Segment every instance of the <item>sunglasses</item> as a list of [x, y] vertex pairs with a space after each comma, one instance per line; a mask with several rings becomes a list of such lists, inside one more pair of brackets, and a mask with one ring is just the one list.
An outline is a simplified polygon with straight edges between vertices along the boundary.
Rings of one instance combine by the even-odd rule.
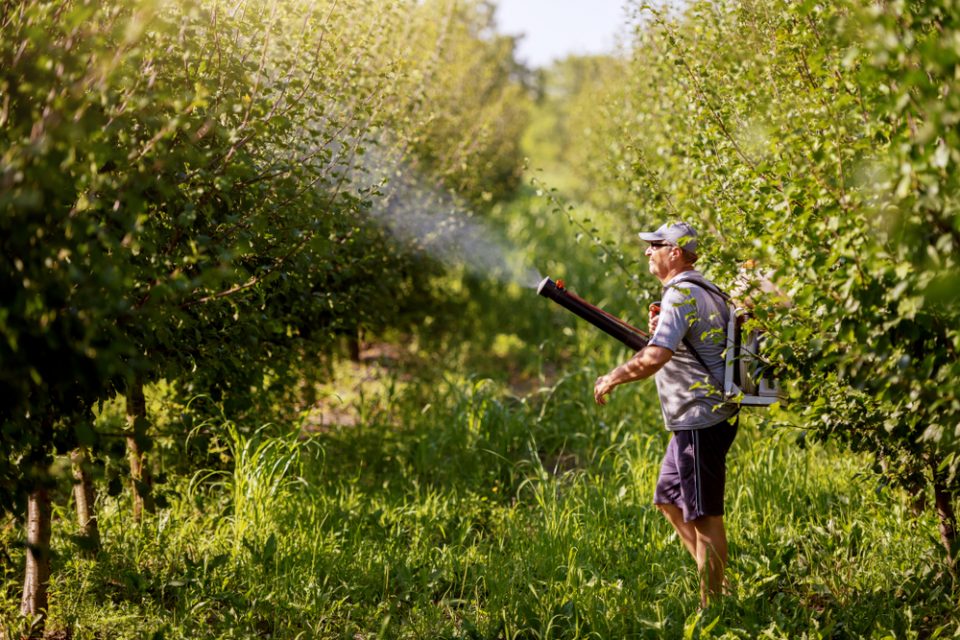
[[649, 244], [649, 248], [656, 250], [663, 247], [672, 247], [673, 245], [666, 243], [658, 242], [654, 242]]

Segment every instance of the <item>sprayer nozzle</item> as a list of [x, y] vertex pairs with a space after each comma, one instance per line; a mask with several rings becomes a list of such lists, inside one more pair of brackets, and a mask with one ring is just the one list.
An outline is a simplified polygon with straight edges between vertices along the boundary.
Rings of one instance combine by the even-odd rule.
[[537, 290], [538, 295], [543, 295], [542, 290], [547, 286], [552, 283], [551, 278], [550, 280], [549, 276], [543, 279], [538, 285]]

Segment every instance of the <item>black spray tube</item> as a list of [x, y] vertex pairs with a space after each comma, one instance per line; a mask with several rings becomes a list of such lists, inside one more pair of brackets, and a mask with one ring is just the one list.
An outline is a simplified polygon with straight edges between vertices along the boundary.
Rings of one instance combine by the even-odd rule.
[[615, 338], [633, 350], [639, 350], [647, 346], [649, 338], [645, 333], [631, 326], [601, 309], [590, 304], [581, 298], [563, 288], [562, 281], [558, 284], [546, 277], [539, 284], [537, 290], [538, 294], [548, 298]]

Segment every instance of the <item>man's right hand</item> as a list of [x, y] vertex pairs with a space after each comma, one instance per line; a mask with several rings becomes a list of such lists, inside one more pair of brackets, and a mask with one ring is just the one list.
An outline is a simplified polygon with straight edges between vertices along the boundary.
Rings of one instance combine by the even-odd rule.
[[611, 373], [597, 378], [594, 390], [595, 400], [598, 405], [606, 405], [606, 397], [612, 390], [616, 386], [613, 382], [612, 371]]

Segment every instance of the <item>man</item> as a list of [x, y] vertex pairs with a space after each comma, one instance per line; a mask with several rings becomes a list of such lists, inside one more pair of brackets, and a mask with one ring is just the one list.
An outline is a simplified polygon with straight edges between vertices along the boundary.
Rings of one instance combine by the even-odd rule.
[[723, 402], [721, 393], [724, 364], [723, 358], [725, 329], [729, 318], [728, 298], [693, 267], [697, 257], [697, 234], [688, 224], [681, 222], [661, 226], [656, 232], [639, 234], [649, 245], [646, 250], [650, 272], [664, 284], [659, 316], [650, 310], [650, 343], [630, 360], [597, 379], [594, 392], [597, 404], [605, 404], [607, 395], [618, 385], [655, 376], [664, 422], [673, 435], [664, 457], [653, 502], [674, 527], [684, 546], [696, 561], [701, 577], [701, 605], [706, 606], [708, 598], [720, 594], [727, 557], [727, 544], [723, 522], [723, 499], [726, 455], [736, 434], [737, 406]]

